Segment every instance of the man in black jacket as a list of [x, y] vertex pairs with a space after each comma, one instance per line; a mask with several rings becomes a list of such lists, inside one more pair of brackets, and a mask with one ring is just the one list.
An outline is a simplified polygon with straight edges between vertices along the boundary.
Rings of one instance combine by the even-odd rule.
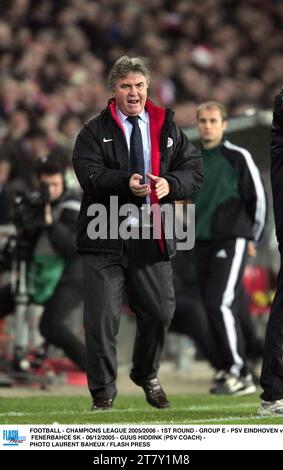
[[267, 327], [264, 350], [264, 354], [260, 384], [263, 389], [261, 405], [258, 412], [262, 416], [283, 416], [283, 265], [282, 261], [283, 245], [283, 219], [282, 215], [283, 199], [283, 88], [275, 98], [274, 105], [273, 122], [271, 136], [271, 181], [273, 197], [273, 204], [276, 232], [281, 260], [280, 270], [278, 276], [276, 294], [272, 306], [269, 321]]
[[[83, 342], [76, 336], [68, 325], [67, 321], [74, 308], [80, 305], [82, 301], [82, 274], [81, 261], [76, 251], [76, 230], [77, 218], [80, 207], [80, 197], [75, 191], [65, 188], [64, 173], [64, 165], [52, 155], [40, 161], [37, 167], [38, 183], [47, 185], [49, 196], [44, 208], [44, 221], [41, 226], [25, 232], [21, 234], [30, 246], [28, 258], [28, 266], [29, 278], [33, 278], [33, 292], [31, 300], [35, 303], [45, 306], [44, 308], [39, 327], [42, 335], [48, 342], [62, 349], [65, 353], [81, 370], [85, 371], [85, 348]], [[11, 290], [11, 285], [6, 285], [0, 292], [0, 318], [15, 311], [15, 300]], [[21, 357], [27, 351], [22, 351], [17, 348], [16, 352], [15, 363], [19, 362]], [[28, 207], [24, 211], [30, 218], [30, 223], [33, 223]], [[19, 227], [21, 231], [24, 227]]]
[[[64, 165], [52, 156], [42, 160], [37, 169], [39, 182], [48, 185], [50, 201], [45, 207], [45, 227], [41, 231], [34, 250], [35, 278], [35, 286], [39, 295], [38, 302], [44, 304], [44, 309], [40, 324], [40, 332], [47, 341], [62, 349], [66, 355], [77, 365], [79, 369], [85, 371], [85, 348], [83, 343], [67, 324], [69, 318], [73, 310], [81, 304], [83, 295], [81, 261], [76, 251], [76, 229], [77, 219], [80, 207], [80, 197], [75, 190], [65, 188], [65, 180]], [[48, 272], [56, 273], [56, 257], [58, 262], [57, 269], [57, 280], [51, 282], [51, 275], [48, 279]], [[46, 292], [46, 299], [41, 298], [44, 293], [44, 287], [52, 286], [52, 292]], [[33, 300], [37, 301], [36, 292]]]
[[[86, 124], [78, 135], [73, 154], [74, 169], [84, 192], [78, 223], [78, 250], [83, 256], [84, 280], [84, 316], [86, 339], [88, 384], [93, 401], [93, 409], [111, 409], [116, 393], [117, 360], [116, 355], [116, 341], [124, 286], [126, 285], [129, 303], [137, 318], [137, 329], [133, 357], [133, 366], [130, 376], [133, 381], [144, 389], [147, 400], [153, 407], [166, 408], [170, 404], [157, 378], [157, 374], [164, 340], [174, 312], [175, 303], [170, 258], [174, 253], [174, 241], [164, 237], [165, 228], [159, 226], [155, 232], [155, 222], [149, 221], [149, 229], [158, 235], [145, 238], [141, 234], [143, 227], [142, 215], [152, 207], [186, 198], [199, 189], [202, 180], [201, 161], [199, 153], [174, 123], [172, 111], [155, 106], [147, 97], [149, 74], [143, 62], [135, 58], [123, 57], [116, 62], [109, 75], [109, 85], [113, 93], [113, 97], [104, 111]], [[98, 225], [92, 218], [100, 208], [103, 215], [97, 236]], [[129, 238], [120, 229], [124, 224], [131, 233]], [[113, 200], [117, 205], [113, 210]]]
[[199, 106], [197, 115], [199, 132], [202, 144], [202, 152], [204, 171], [204, 182], [198, 194], [192, 198], [196, 208], [196, 241], [195, 254], [201, 295], [218, 354], [218, 372], [210, 393], [221, 394], [241, 395], [255, 392], [255, 386], [247, 367], [243, 334], [237, 308], [237, 299], [240, 293], [243, 271], [245, 266], [248, 243], [257, 242], [260, 238], [265, 224], [266, 208], [265, 192], [259, 172], [248, 150], [233, 144], [223, 137], [227, 124], [226, 109], [218, 102], [207, 102]]

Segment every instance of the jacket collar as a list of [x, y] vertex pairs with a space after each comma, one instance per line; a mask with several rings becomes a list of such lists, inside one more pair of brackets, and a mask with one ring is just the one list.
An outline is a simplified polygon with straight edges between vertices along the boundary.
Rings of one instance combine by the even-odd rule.
[[[162, 127], [164, 123], [166, 112], [167, 111], [163, 108], [155, 105], [152, 101], [148, 99], [146, 102], [145, 108], [149, 115], [150, 121], [154, 121], [155, 123], [158, 127]], [[115, 120], [119, 127], [123, 130], [123, 127], [117, 115], [116, 110], [116, 103], [115, 98], [111, 98], [108, 103], [108, 106], [113, 119]]]

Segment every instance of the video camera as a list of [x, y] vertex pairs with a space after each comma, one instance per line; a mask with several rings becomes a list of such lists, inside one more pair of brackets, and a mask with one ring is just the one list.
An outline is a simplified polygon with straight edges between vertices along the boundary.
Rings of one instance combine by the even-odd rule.
[[49, 188], [47, 183], [42, 182], [38, 191], [34, 191], [30, 193], [19, 193], [15, 196], [13, 210], [12, 220], [16, 227], [17, 233], [29, 235], [29, 234], [33, 235], [37, 230], [45, 225], [45, 206], [50, 201]]
[[45, 224], [45, 206], [50, 201], [49, 188], [47, 183], [42, 182], [38, 191], [34, 191], [30, 193], [22, 192], [16, 195], [13, 202], [12, 219], [15, 229], [15, 233], [9, 237], [1, 248], [0, 257], [0, 271], [8, 271], [11, 267], [12, 260], [30, 260], [32, 255], [36, 240], [40, 230]]

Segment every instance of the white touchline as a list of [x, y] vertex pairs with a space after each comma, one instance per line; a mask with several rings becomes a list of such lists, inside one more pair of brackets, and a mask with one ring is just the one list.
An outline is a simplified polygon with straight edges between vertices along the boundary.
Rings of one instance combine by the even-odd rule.
[[[219, 403], [209, 405], [197, 406], [192, 405], [187, 407], [177, 408], [173, 411], [179, 412], [192, 411], [205, 411], [219, 409]], [[220, 410], [229, 409], [235, 409], [239, 408], [241, 409], [246, 408], [257, 407], [259, 402], [253, 402], [251, 403], [246, 403], [231, 405], [222, 405]], [[89, 414], [93, 415], [93, 411], [75, 411], [67, 410], [65, 411], [55, 411], [47, 413], [53, 415], [68, 415], [85, 414]], [[115, 413], [138, 412], [142, 411], [143, 413], [147, 412], [152, 414], [152, 409], [147, 409], [133, 408], [121, 409], [117, 408], [112, 410], [111, 414]], [[18, 416], [41, 415], [42, 411], [36, 412], [6, 412], [0, 413], [0, 416]], [[221, 417], [216, 419], [222, 419]]]

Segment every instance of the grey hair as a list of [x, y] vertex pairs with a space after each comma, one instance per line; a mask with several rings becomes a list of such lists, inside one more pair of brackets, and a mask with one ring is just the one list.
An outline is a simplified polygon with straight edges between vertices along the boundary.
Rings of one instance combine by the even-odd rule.
[[123, 56], [117, 60], [111, 70], [108, 76], [108, 84], [109, 88], [113, 91], [116, 83], [118, 79], [125, 77], [131, 72], [136, 73], [142, 74], [146, 78], [147, 84], [149, 84], [150, 76], [149, 72], [143, 61], [139, 58], [131, 58], [127, 56]]

